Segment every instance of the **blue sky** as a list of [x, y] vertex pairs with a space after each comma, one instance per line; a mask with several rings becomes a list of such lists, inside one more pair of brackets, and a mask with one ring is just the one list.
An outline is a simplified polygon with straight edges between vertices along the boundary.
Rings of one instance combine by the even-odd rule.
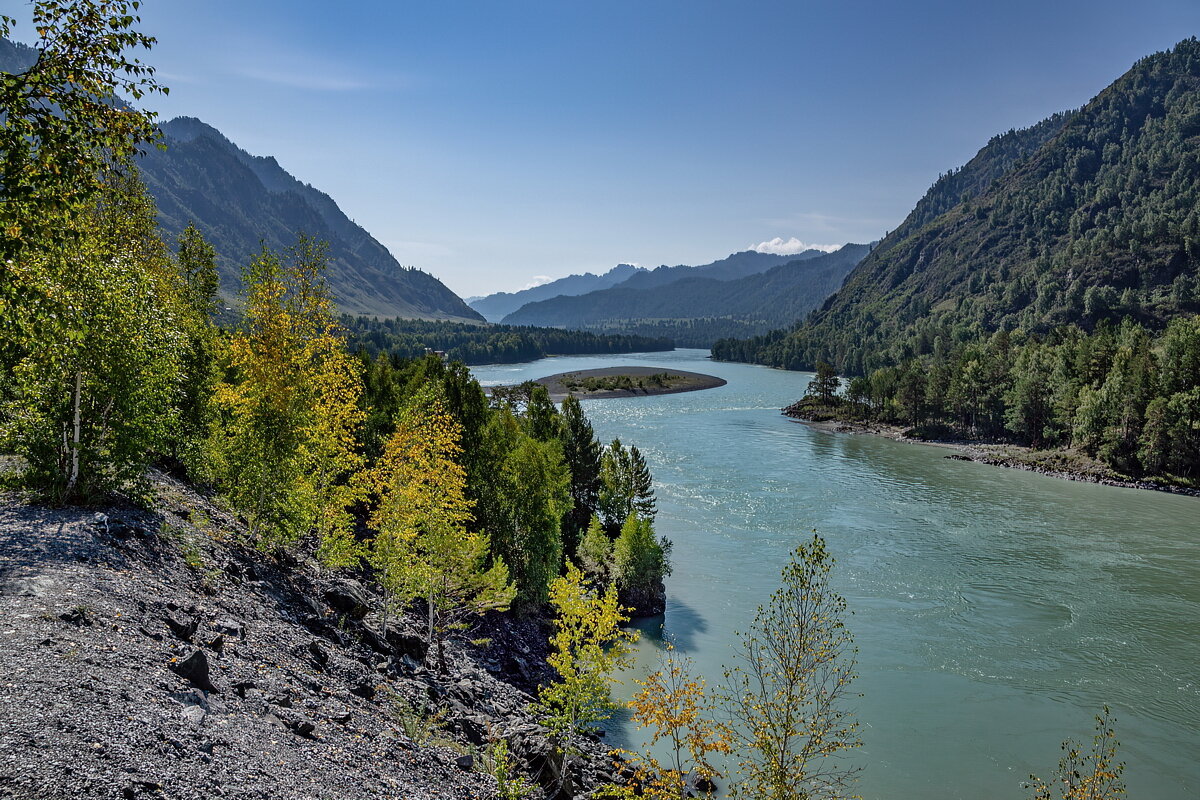
[[522, 2], [308, 2], [304, 0], [147, 0], [142, 28], [160, 41], [149, 57], [172, 92], [151, 102], [164, 116], [198, 115], [255, 155], [275, 155], [291, 173], [331, 194], [344, 210], [388, 246], [402, 263], [431, 271], [462, 296], [523, 287], [539, 277], [607, 269], [617, 263], [702, 263], [777, 237], [821, 244], [871, 240], [898, 224], [938, 173], [966, 162], [991, 135], [1084, 103], [1141, 57], [1200, 33], [1198, 0], [921, 2], [672, 2], [667, 0]]

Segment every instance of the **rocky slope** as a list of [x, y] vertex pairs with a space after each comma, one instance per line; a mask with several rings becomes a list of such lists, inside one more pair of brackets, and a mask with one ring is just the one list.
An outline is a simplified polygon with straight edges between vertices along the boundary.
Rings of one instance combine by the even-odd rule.
[[330, 262], [326, 278], [340, 309], [345, 313], [377, 316], [483, 322], [483, 318], [433, 276], [413, 268], [402, 267], [382, 244], [346, 216], [331, 197], [291, 176], [273, 157], [251, 156], [214, 128], [195, 118], [181, 117], [162, 124], [165, 149], [148, 148], [139, 162], [142, 176], [157, 203], [160, 224], [170, 243], [192, 222], [216, 248], [223, 292], [231, 298], [239, 294], [241, 268], [266, 245], [279, 251], [295, 243], [296, 233], [304, 232], [328, 243]]
[[423, 800], [496, 797], [496, 782], [486, 771], [489, 740], [506, 740], [519, 767], [547, 788], [544, 797], [585, 797], [612, 765], [599, 740], [577, 740], [582, 755], [569, 760], [567, 790], [558, 790], [563, 760], [554, 756], [545, 731], [526, 711], [534, 685], [544, 676], [545, 624], [534, 619], [515, 622], [497, 615], [482, 626], [492, 645], [453, 645], [449, 675], [439, 675], [421, 666], [425, 646], [408, 619], [380, 634], [377, 597], [360, 581], [323, 575], [307, 561], [282, 564], [236, 544], [242, 533], [237, 521], [181, 483], [159, 475], [153, 512], [127, 508], [53, 510], [25, 504], [13, 494], [0, 495], [0, 779], [0, 798], [294, 798]]

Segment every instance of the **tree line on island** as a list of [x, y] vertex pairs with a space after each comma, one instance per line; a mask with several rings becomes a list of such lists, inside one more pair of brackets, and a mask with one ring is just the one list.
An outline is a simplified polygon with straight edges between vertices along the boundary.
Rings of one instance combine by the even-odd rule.
[[[613, 710], [610, 686], [631, 638], [621, 600], [656, 594], [670, 568], [668, 543], [654, 533], [655, 503], [649, 471], [639, 451], [615, 441], [603, 448], [575, 399], [556, 409], [543, 388], [529, 385], [488, 398], [462, 363], [388, 352], [352, 354], [322, 276], [328, 253], [320, 242], [302, 235], [285, 251], [266, 248], [243, 267], [245, 312], [238, 326], [222, 329], [214, 323], [218, 283], [215, 249], [191, 226], [169, 248], [157, 228], [154, 207], [131, 159], [138, 146], [155, 141], [153, 117], [117, 100], [162, 90], [151, 69], [124, 52], [154, 44], [136, 30], [138, 3], [117, 0], [37, 1], [32, 10], [42, 54], [29, 71], [0, 79], [0, 197], [0, 446], [19, 463], [4, 480], [53, 504], [103, 502], [116, 494], [150, 504], [148, 468], [166, 467], [210, 489], [244, 520], [247, 543], [274, 554], [310, 549], [324, 570], [354, 570], [383, 586], [386, 614], [418, 613], [426, 626], [430, 668], [445, 670], [445, 645], [486, 611], [555, 612], [551, 664], [558, 678], [541, 689], [536, 703], [564, 755], [560, 794], [567, 789], [571, 740]], [[721, 686], [710, 693], [671, 650], [632, 703], [633, 720], [672, 745], [663, 763], [646, 754], [627, 754], [627, 784], [608, 788], [611, 795], [683, 799], [693, 789], [711, 797], [719, 754], [736, 758], [739, 796], [773, 799], [841, 796], [854, 774], [837, 757], [858, 744], [857, 727], [844, 705], [855, 670], [845, 601], [828, 586], [834, 561], [819, 536], [799, 546], [782, 572], [782, 586], [757, 613]], [[1063, 763], [1063, 797], [1100, 798], [1119, 788], [1120, 767], [1112, 764], [1111, 730], [1104, 727], [1091, 754], [1072, 749]], [[530, 791], [497, 749], [491, 761], [499, 792], [511, 800]], [[7, 36], [15, 20], [0, 16], [0, 35]]]

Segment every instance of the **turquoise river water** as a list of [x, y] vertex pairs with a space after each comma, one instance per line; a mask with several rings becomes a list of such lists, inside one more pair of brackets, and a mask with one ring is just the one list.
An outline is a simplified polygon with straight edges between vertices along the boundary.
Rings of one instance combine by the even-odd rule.
[[[801, 396], [811, 375], [707, 360], [707, 350], [680, 350], [672, 353], [553, 358], [525, 364], [474, 367], [483, 384], [513, 383], [564, 371], [625, 364], [659, 366], [714, 374], [729, 382], [717, 389], [664, 396], [584, 401], [600, 439], [637, 444], [653, 470], [658, 501], [657, 530], [675, 541], [666, 615], [644, 622], [633, 675], [653, 669], [664, 634], [690, 656], [710, 683], [718, 681], [735, 637], [778, 584], [780, 567], [789, 552], [815, 529], [825, 537], [837, 560], [835, 583], [854, 613], [849, 623], [860, 651], [855, 710], [865, 746], [851, 757], [864, 767], [857, 791], [868, 800], [983, 800], [1029, 797], [1022, 784], [1032, 772], [1049, 779], [1066, 737], [1091, 741], [1094, 715], [1107, 703], [1115, 715], [1131, 799], [1200, 798], [1200, 499], [1075, 482], [944, 458], [948, 450], [875, 437], [820, 432], [781, 416], [778, 409]], [[617, 719], [609, 732], [613, 744], [637, 746], [642, 733]]]

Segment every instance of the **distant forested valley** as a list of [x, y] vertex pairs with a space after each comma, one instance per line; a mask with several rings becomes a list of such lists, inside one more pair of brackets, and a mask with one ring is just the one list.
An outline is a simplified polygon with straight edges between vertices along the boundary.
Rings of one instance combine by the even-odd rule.
[[670, 338], [635, 335], [620, 335], [524, 326], [492, 325], [400, 319], [379, 320], [366, 317], [343, 316], [341, 320], [351, 351], [362, 350], [371, 355], [385, 353], [398, 358], [415, 358], [424, 356], [428, 351], [442, 351], [447, 359], [468, 365], [523, 362], [554, 355], [597, 354], [613, 354], [673, 350], [675, 345]]

